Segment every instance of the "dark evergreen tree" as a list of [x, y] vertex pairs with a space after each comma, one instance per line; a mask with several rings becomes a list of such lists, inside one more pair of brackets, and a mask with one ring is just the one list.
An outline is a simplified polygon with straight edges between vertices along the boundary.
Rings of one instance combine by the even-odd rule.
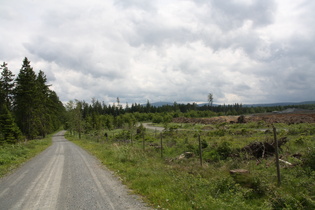
[[0, 144], [7, 143], [16, 143], [19, 139], [21, 137], [21, 133], [18, 127], [15, 122], [13, 117], [11, 113], [7, 108], [5, 104], [3, 104], [0, 110]]
[[47, 136], [45, 135], [51, 131], [52, 131], [52, 121], [51, 117], [52, 115], [51, 110], [55, 105], [54, 103], [53, 105], [49, 99], [49, 95], [50, 91], [48, 85], [46, 85], [47, 79], [43, 71], [39, 71], [39, 72], [36, 79], [36, 97], [34, 98], [35, 104], [34, 102], [34, 107], [36, 111], [36, 116], [38, 119], [37, 125], [37, 129], [40, 135], [44, 137]]
[[[16, 141], [21, 132], [28, 139], [32, 139], [39, 135], [43, 136], [58, 129], [65, 122], [65, 109], [55, 92], [49, 89], [49, 85], [46, 84], [47, 80], [46, 76], [43, 71], [39, 71], [38, 75], [35, 74], [29, 60], [25, 58], [17, 78], [14, 81], [14, 76], [7, 66], [5, 62], [1, 65], [0, 92], [0, 141], [12, 142]], [[11, 112], [13, 110], [14, 118]]]
[[39, 134], [37, 129], [39, 120], [36, 111], [37, 111], [35, 105], [38, 101], [38, 96], [36, 86], [36, 75], [27, 58], [26, 57], [23, 61], [22, 67], [16, 79], [16, 86], [14, 90], [14, 112], [19, 126], [22, 132], [28, 139], [32, 139]]
[[51, 123], [52, 128], [51, 128], [50, 132], [58, 129], [64, 124], [65, 120], [65, 108], [62, 103], [59, 99], [58, 95], [54, 91], [50, 90], [48, 92], [48, 97], [47, 104], [46, 106], [50, 115]]
[[2, 82], [0, 79], [0, 107], [2, 107], [2, 105], [5, 105], [5, 96], [3, 88]]
[[17, 141], [20, 136], [20, 131], [16, 124], [12, 115], [11, 111], [10, 111], [12, 103], [12, 93], [14, 85], [14, 76], [7, 66], [7, 63], [3, 62], [3, 63], [0, 68], [1, 69], [2, 69], [0, 80], [0, 142], [3, 143], [13, 143]]
[[0, 90], [1, 100], [0, 104], [3, 103], [5, 103], [8, 109], [11, 109], [12, 102], [13, 96], [14, 78], [15, 75], [8, 69], [7, 65], [4, 61], [0, 68], [1, 69], [2, 69], [0, 80]]

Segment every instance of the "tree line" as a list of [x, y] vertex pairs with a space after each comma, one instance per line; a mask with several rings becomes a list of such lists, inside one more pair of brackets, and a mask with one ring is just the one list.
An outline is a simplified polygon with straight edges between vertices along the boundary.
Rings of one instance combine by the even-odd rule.
[[112, 105], [108, 105], [95, 99], [94, 99], [89, 103], [77, 100], [68, 102], [66, 105], [67, 117], [67, 121], [65, 127], [72, 132], [82, 133], [86, 133], [93, 131], [108, 129], [110, 130], [116, 128], [131, 128], [136, 125], [137, 122], [150, 121], [156, 123], [162, 123], [165, 125], [172, 121], [173, 118], [180, 117], [196, 118], [220, 116], [225, 115], [239, 115], [280, 111], [289, 108], [294, 108], [315, 109], [315, 105], [313, 104], [306, 105], [286, 106], [262, 107], [248, 107], [241, 104], [223, 105], [216, 106], [208, 105], [199, 106], [197, 103], [179, 104], [175, 102], [171, 105], [166, 105], [158, 107], [151, 105], [149, 101], [145, 104], [141, 104], [133, 103], [130, 107], [127, 103], [124, 109], [117, 98], [117, 102]]
[[308, 109], [315, 109], [314, 104], [294, 106], [256, 107], [248, 107], [237, 103], [230, 105], [225, 105], [212, 106], [213, 96], [209, 94], [209, 104], [201, 106], [195, 103], [180, 104], [175, 102], [171, 105], [157, 106], [152, 105], [148, 100], [146, 104], [132, 103], [130, 106], [127, 102], [123, 109], [118, 97], [117, 102], [112, 105], [108, 105], [95, 99], [89, 103], [77, 100], [69, 101], [64, 108], [57, 95], [50, 87], [47, 83], [46, 75], [41, 70], [36, 74], [27, 58], [24, 58], [20, 71], [16, 78], [8, 68], [8, 64], [4, 62], [0, 67], [1, 72], [0, 85], [0, 144], [7, 143], [14, 143], [22, 139], [32, 139], [43, 136], [56, 130], [63, 125], [70, 131], [79, 133], [105, 129], [121, 128], [125, 126], [132, 128], [137, 122], [148, 121], [167, 124], [177, 117], [209, 117], [225, 115], [239, 115], [279, 111], [292, 107]]
[[0, 144], [7, 143], [14, 143], [18, 141], [27, 139], [30, 140], [39, 137], [39, 136], [44, 137], [48, 134], [58, 129], [63, 124], [65, 111], [64, 106], [55, 92], [48, 87], [46, 75], [41, 70], [36, 74], [30, 64], [30, 61], [25, 57], [22, 63], [22, 66], [17, 77], [9, 70], [7, 63], [3, 62], [0, 68], [1, 72], [0, 85]]

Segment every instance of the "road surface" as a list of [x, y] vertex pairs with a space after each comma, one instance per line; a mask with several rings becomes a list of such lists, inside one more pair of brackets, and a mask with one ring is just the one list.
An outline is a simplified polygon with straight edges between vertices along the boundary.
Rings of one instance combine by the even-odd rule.
[[143, 126], [148, 129], [157, 130], [155, 131], [160, 131], [160, 132], [165, 130], [164, 127], [160, 127], [151, 125], [151, 123], [143, 123]]
[[128, 209], [148, 209], [138, 196], [130, 194], [128, 190], [112, 173], [102, 166], [99, 161], [82, 149], [64, 138], [64, 131], [57, 133], [53, 138], [53, 144], [41, 154], [37, 156], [10, 175], [0, 180], [0, 210], [13, 209], [23, 209], [27, 210], [40, 209], [49, 209], [72, 210], [85, 209], [89, 210], [96, 209], [119, 209], [123, 210]]

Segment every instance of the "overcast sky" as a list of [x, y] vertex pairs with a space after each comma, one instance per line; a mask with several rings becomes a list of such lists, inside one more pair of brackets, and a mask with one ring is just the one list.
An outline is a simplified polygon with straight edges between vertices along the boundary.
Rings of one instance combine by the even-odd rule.
[[53, 88], [63, 102], [76, 99], [88, 102], [95, 98], [106, 103], [115, 102], [118, 96], [121, 103], [145, 103], [148, 99], [151, 103], [163, 101], [183, 103], [192, 102], [206, 102], [208, 93], [213, 93], [214, 103], [222, 104], [243, 103], [297, 102], [315, 100], [315, 1], [305, 0], [286, 1], [282, 0], [133, 0], [0, 0], [0, 62], [7, 62], [9, 69], [17, 75], [21, 67], [24, 57], [28, 58], [35, 71], [43, 70]]

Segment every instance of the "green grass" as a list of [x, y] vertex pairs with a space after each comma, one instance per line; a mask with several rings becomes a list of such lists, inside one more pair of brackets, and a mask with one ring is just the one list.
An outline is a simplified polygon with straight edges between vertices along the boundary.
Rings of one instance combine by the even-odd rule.
[[[110, 138], [96, 142], [93, 135], [85, 135], [80, 141], [74, 136], [66, 137], [86, 149], [101, 160], [107, 167], [113, 171], [136, 193], [144, 196], [147, 202], [155, 208], [163, 209], [315, 209], [315, 173], [314, 169], [315, 143], [314, 124], [286, 125], [281, 124], [275, 125], [278, 129], [278, 137], [287, 137], [290, 141], [283, 146], [280, 155], [282, 159], [290, 162], [295, 165], [291, 167], [281, 163], [281, 171], [282, 185], [277, 187], [277, 178], [274, 157], [257, 160], [247, 155], [233, 156], [239, 149], [255, 141], [269, 141], [273, 139], [273, 134], [263, 132], [259, 129], [269, 129], [263, 123], [221, 125], [214, 129], [203, 131], [199, 129], [191, 131], [183, 130], [163, 132], [164, 157], [160, 158], [160, 150], [148, 145], [153, 143], [158, 144], [160, 139], [154, 137], [154, 133], [147, 133], [145, 139], [145, 151], [142, 147], [142, 137], [134, 136], [133, 144], [127, 141], [119, 141], [122, 136], [126, 138], [126, 131], [109, 131]], [[204, 166], [200, 166], [198, 156], [198, 144], [197, 137], [199, 133], [206, 146], [203, 150]], [[229, 170], [238, 168], [249, 170], [250, 173], [242, 175], [230, 175]], [[193, 152], [195, 156], [189, 159], [178, 159], [178, 156], [185, 152]], [[302, 154], [302, 159], [294, 158], [292, 154]]]
[[20, 166], [20, 165], [41, 152], [51, 145], [52, 141], [51, 142], [52, 135], [49, 135], [46, 139], [33, 140], [26, 142], [14, 144], [10, 144], [2, 145], [0, 147], [0, 177], [2, 177], [9, 173], [14, 169]]

